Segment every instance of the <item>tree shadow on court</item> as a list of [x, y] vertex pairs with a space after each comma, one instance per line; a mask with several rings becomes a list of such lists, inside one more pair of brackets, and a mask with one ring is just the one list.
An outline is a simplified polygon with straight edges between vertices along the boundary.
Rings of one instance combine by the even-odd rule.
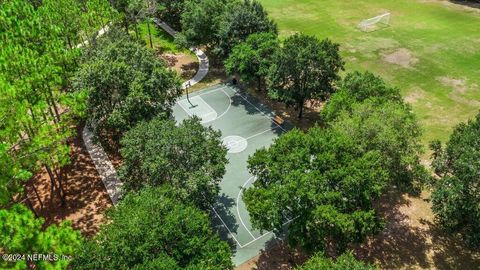
[[[293, 125], [285, 121], [283, 124], [279, 125], [273, 121], [273, 117], [275, 117], [275, 113], [267, 106], [263, 104], [256, 98], [250, 95], [243, 90], [238, 88], [234, 88], [239, 92], [237, 94], [231, 97], [231, 102], [232, 106], [239, 107], [244, 109], [248, 115], [263, 115], [271, 119], [271, 128], [274, 133], [278, 136], [293, 128]], [[230, 84], [223, 84], [228, 86], [235, 87]]]
[[[229, 197], [224, 193], [218, 196], [217, 200], [213, 206], [216, 211], [211, 211], [212, 220], [212, 224], [215, 231], [220, 235], [221, 239], [227, 240], [232, 249], [236, 250], [236, 242], [232, 237], [230, 233], [236, 233], [239, 226], [236, 220], [235, 216], [232, 212], [235, 207], [235, 203], [234, 199]], [[220, 220], [219, 215], [221, 218]]]

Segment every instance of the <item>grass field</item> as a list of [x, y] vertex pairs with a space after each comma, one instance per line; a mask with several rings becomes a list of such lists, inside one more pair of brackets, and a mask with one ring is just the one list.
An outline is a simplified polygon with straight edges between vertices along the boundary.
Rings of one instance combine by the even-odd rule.
[[[161, 49], [164, 53], [183, 53], [192, 54], [188, 49], [184, 49], [177, 46], [174, 42], [174, 38], [170, 35], [161, 29], [157, 28], [154, 23], [150, 23], [150, 28], [152, 36], [152, 42], [155, 48]], [[143, 39], [149, 48], [149, 40], [147, 24], [146, 22], [139, 24], [138, 28], [140, 33], [141, 39]]]
[[[260, 0], [268, 10], [270, 15], [279, 25], [280, 33], [283, 38], [297, 32], [315, 35], [320, 38], [329, 38], [341, 44], [342, 54], [346, 62], [346, 71], [361, 70], [369, 70], [378, 74], [400, 88], [406, 100], [411, 103], [424, 130], [424, 144], [433, 139], [447, 140], [453, 126], [474, 116], [480, 108], [480, 10], [452, 4], [446, 1], [424, 0]], [[361, 20], [381, 14], [390, 11], [392, 15], [389, 27], [374, 32], [366, 33], [360, 31], [355, 27]]]

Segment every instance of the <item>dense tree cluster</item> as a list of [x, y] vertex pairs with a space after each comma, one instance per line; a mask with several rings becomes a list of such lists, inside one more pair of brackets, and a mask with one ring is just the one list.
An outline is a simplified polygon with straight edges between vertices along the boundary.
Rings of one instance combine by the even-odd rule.
[[352, 138], [366, 150], [377, 150], [382, 152], [384, 167], [388, 170], [391, 182], [404, 187], [416, 187], [428, 179], [428, 173], [420, 163], [419, 155], [423, 152], [420, 140], [422, 132], [410, 106], [404, 102], [398, 89], [387, 85], [381, 78], [370, 73], [353, 72], [346, 75], [339, 88], [324, 107], [321, 113], [327, 123], [334, 129]]
[[444, 149], [439, 141], [432, 142], [431, 147], [433, 151], [433, 166], [438, 178], [434, 183], [434, 190], [432, 194], [433, 210], [440, 224], [450, 231], [455, 232], [460, 232], [472, 247], [480, 248], [480, 113], [476, 118], [466, 123], [459, 124], [455, 129]]
[[242, 2], [232, 6], [230, 10], [227, 10], [227, 14], [224, 19], [217, 33], [219, 40], [214, 52], [222, 58], [224, 59], [228, 57], [233, 47], [240, 43], [245, 41], [251, 34], [260, 33], [272, 33], [276, 35], [278, 31], [276, 25], [268, 16], [267, 12], [259, 2], [255, 0], [244, 0]]
[[86, 91], [88, 95], [87, 107], [88, 123], [96, 135], [105, 134], [118, 135], [134, 126], [138, 122], [151, 119], [162, 114], [166, 117], [170, 114], [170, 109], [176, 99], [181, 93], [180, 84], [175, 72], [167, 69], [165, 63], [143, 45], [135, 41], [129, 35], [111, 32], [89, 53], [87, 58], [75, 75], [73, 82], [74, 88], [78, 91]]
[[354, 256], [350, 252], [346, 252], [334, 260], [330, 258], [325, 257], [324, 255], [320, 253], [316, 254], [310, 258], [307, 262], [300, 267], [296, 268], [298, 270], [321, 270], [325, 269], [334, 270], [374, 270], [378, 269], [377, 267], [369, 264], [366, 264], [360, 261], [356, 260]]
[[258, 89], [261, 90], [266, 87], [266, 77], [268, 76], [273, 60], [275, 54], [280, 47], [280, 45], [276, 34], [272, 33], [256, 33], [249, 36], [246, 41], [234, 47], [225, 64], [226, 71], [231, 74], [239, 74], [242, 80], [249, 83], [256, 81]]
[[233, 269], [230, 248], [226, 242], [220, 240], [218, 236], [212, 231], [208, 215], [189, 203], [183, 203], [177, 199], [177, 191], [173, 188], [165, 186], [160, 188], [148, 187], [137, 193], [129, 193], [109, 215], [110, 223], [104, 226], [94, 239], [83, 245], [73, 264], [74, 269], [150, 269], [163, 270], [186, 269]]
[[420, 164], [419, 157], [422, 150], [420, 142], [421, 131], [409, 106], [403, 102], [397, 89], [387, 85], [382, 79], [368, 72], [364, 73], [355, 72], [347, 75], [338, 88], [327, 102], [321, 115], [326, 119], [326, 128], [314, 127], [304, 133], [298, 130], [291, 131], [276, 140], [270, 148], [258, 150], [249, 160], [249, 171], [258, 178], [253, 186], [244, 192], [244, 198], [255, 228], [281, 231], [288, 220], [290, 219], [288, 239], [293, 246], [300, 246], [309, 251], [321, 251], [333, 246], [340, 252], [344, 251], [350, 243], [358, 243], [364, 241], [367, 236], [378, 232], [383, 226], [372, 205], [389, 185], [402, 185], [409, 188], [416, 183], [421, 183], [428, 177], [427, 170]]
[[[35, 217], [31, 211], [18, 203], [9, 209], [0, 209], [0, 246], [3, 254], [20, 255], [24, 257], [20, 258], [14, 257], [7, 259], [4, 257], [0, 262], [1, 269], [66, 269], [70, 260], [65, 258], [73, 255], [79, 247], [81, 243], [81, 237], [78, 231], [73, 230], [69, 222], [63, 222], [59, 225], [53, 225], [49, 226], [44, 229], [43, 219]], [[35, 260], [26, 258], [26, 255], [43, 254], [53, 256], [50, 258]]]
[[[36, 219], [37, 214], [28, 191], [33, 190], [40, 207], [44, 208], [44, 203], [39, 195], [37, 188], [29, 179], [43, 168], [48, 174], [53, 198], [58, 198], [64, 207], [66, 200], [60, 168], [69, 163], [69, 149], [67, 141], [72, 134], [71, 125], [74, 119], [80, 115], [85, 98], [84, 93], [74, 93], [70, 91], [70, 78], [77, 66], [79, 51], [75, 45], [86, 41], [116, 15], [107, 0], [89, 0], [85, 1], [59, 0], [30, 1], [24, 0], [5, 0], [0, 3], [0, 90], [0, 209], [0, 250], [4, 253], [32, 254], [37, 253], [55, 253], [59, 255], [73, 255], [78, 244], [80, 236], [66, 223], [56, 226], [45, 226], [42, 219]], [[26, 262], [26, 260], [11, 262], [1, 261], [1, 268], [38, 269], [66, 268], [68, 260]], [[23, 202], [30, 207], [30, 211], [22, 206]]]
[[335, 90], [334, 85], [340, 78], [338, 74], [344, 67], [344, 63], [339, 53], [339, 44], [334, 43], [327, 39], [320, 41], [316, 37], [300, 34], [295, 34], [285, 40], [282, 47], [277, 52], [274, 58], [268, 78], [270, 95], [284, 102], [288, 106], [293, 105], [299, 112], [298, 118], [302, 118], [303, 109], [307, 100], [314, 100], [325, 101]]
[[202, 208], [207, 209], [219, 193], [219, 184], [225, 172], [226, 156], [226, 149], [221, 143], [219, 131], [214, 131], [211, 127], [205, 128], [200, 122], [198, 118], [187, 119], [177, 126], [174, 120], [164, 120], [157, 118], [147, 122], [141, 123], [126, 133], [121, 142], [122, 146], [121, 151], [124, 161], [119, 173], [122, 180], [125, 184], [127, 190], [137, 190], [146, 186], [156, 186], [167, 184], [173, 187], [177, 192], [179, 198], [189, 201]]
[[[75, 107], [70, 111], [61, 110], [65, 106], [81, 102], [85, 96], [68, 93], [69, 78], [76, 65], [79, 50], [71, 50], [72, 44], [87, 39], [92, 27], [101, 28], [105, 17], [98, 17], [98, 12], [109, 16], [112, 11], [99, 0], [85, 1], [82, 6], [79, 2], [67, 0], [57, 1], [45, 0], [37, 7], [33, 7], [28, 0], [9, 0], [1, 2], [0, 11], [0, 59], [5, 59], [0, 66], [0, 83], [2, 90], [0, 101], [0, 110], [2, 119], [0, 135], [2, 163], [16, 165], [0, 169], [5, 170], [0, 177], [2, 184], [1, 204], [7, 203], [13, 195], [19, 193], [23, 182], [42, 167], [46, 169], [51, 179], [52, 184], [63, 203], [64, 197], [61, 180], [57, 175], [58, 169], [69, 162], [69, 149], [65, 141], [71, 134], [69, 124], [77, 111]], [[78, 13], [72, 20], [65, 19], [72, 16], [72, 10]], [[88, 19], [97, 14], [98, 23]]]
[[281, 231], [285, 223], [290, 220], [288, 239], [293, 246], [300, 246], [309, 251], [324, 250], [328, 242], [332, 242], [340, 253], [345, 249], [348, 243], [363, 241], [367, 235], [375, 233], [381, 229], [381, 223], [377, 218], [371, 202], [380, 195], [388, 182], [388, 173], [382, 166], [382, 156], [378, 150], [364, 151], [355, 140], [333, 130], [313, 127], [306, 134], [299, 130], [292, 130], [278, 139], [270, 148], [258, 150], [248, 161], [250, 172], [257, 177], [253, 186], [244, 192], [244, 199], [255, 227], [262, 229]]
[[268, 32], [277, 34], [277, 26], [268, 16], [262, 5], [257, 0], [206, 0], [202, 1], [194, 0], [185, 0], [184, 11], [181, 16], [181, 21], [182, 31], [177, 38], [181, 44], [188, 46], [205, 46], [212, 50], [213, 54], [223, 59], [227, 58], [234, 46], [246, 40], [248, 36], [255, 33]]

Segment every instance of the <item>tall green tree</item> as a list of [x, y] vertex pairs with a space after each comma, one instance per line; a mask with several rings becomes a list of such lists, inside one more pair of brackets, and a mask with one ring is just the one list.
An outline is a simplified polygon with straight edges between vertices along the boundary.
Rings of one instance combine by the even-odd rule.
[[[0, 267], [3, 269], [66, 269], [70, 262], [69, 259], [62, 258], [62, 256], [73, 256], [80, 245], [81, 241], [81, 237], [79, 232], [72, 229], [69, 222], [63, 222], [59, 225], [51, 225], [45, 228], [41, 218], [35, 218], [33, 214], [21, 204], [16, 204], [11, 209], [0, 209], [0, 248], [4, 254], [18, 254], [26, 256], [21, 260], [8, 261], [4, 259], [0, 261]], [[53, 254], [49, 260], [39, 260], [37, 261], [27, 260], [27, 254]], [[53, 257], [54, 255], [59, 257]]]
[[73, 263], [73, 269], [151, 269], [164, 270], [187, 269], [233, 269], [230, 249], [227, 243], [223, 241], [212, 231], [208, 215], [188, 203], [182, 203], [176, 196], [176, 189], [169, 187], [156, 188], [148, 187], [137, 193], [129, 193], [114, 210], [108, 213], [110, 222], [102, 228], [95, 238], [82, 246], [82, 250], [75, 257]]
[[179, 42], [186, 47], [205, 46], [212, 48], [219, 42], [218, 36], [218, 32], [225, 20], [226, 13], [232, 10], [237, 0], [204, 0], [200, 1], [196, 0], [185, 0], [185, 9], [181, 16], [181, 21], [182, 31], [177, 38]]
[[21, 0], [9, 0], [1, 2], [0, 9], [0, 45], [2, 49], [0, 53], [0, 59], [7, 59], [0, 66], [0, 71], [2, 84], [7, 85], [10, 90], [6, 96], [8, 100], [0, 104], [5, 107], [1, 110], [7, 112], [8, 121], [3, 123], [2, 141], [10, 146], [7, 155], [24, 169], [33, 174], [43, 166], [50, 176], [52, 191], [59, 195], [61, 201], [65, 204], [65, 196], [62, 186], [62, 182], [58, 174], [58, 169], [69, 162], [69, 149], [66, 143], [67, 138], [71, 136], [70, 125], [71, 113], [67, 111], [60, 115], [60, 106], [68, 97], [62, 90], [68, 75], [68, 53], [66, 41], [58, 27], [52, 24], [51, 15], [47, 12], [47, 7], [40, 6], [37, 10], [27, 1]]
[[331, 244], [339, 252], [344, 251], [348, 244], [363, 242], [366, 237], [379, 231], [382, 226], [372, 206], [372, 202], [380, 196], [388, 182], [388, 173], [382, 166], [382, 154], [377, 151], [364, 151], [355, 140], [333, 130], [313, 127], [307, 133], [297, 130], [290, 131], [276, 140], [270, 148], [258, 150], [248, 161], [248, 169], [257, 178], [253, 185], [244, 192], [243, 198], [252, 219], [253, 226], [260, 229], [282, 231], [286, 222], [290, 221], [288, 239], [291, 246], [300, 246], [309, 251], [321, 251]]
[[177, 30], [181, 30], [181, 17], [185, 9], [185, 0], [156, 0], [159, 7], [158, 12], [159, 18], [167, 23], [172, 27]]
[[249, 36], [246, 41], [234, 47], [225, 64], [226, 71], [230, 73], [238, 73], [244, 81], [251, 83], [251, 82], [256, 81], [259, 90], [263, 89], [266, 85], [265, 80], [268, 74], [270, 68], [273, 63], [273, 57], [278, 49], [280, 48], [278, 39], [276, 33], [256, 33]]
[[93, 128], [96, 135], [102, 134], [109, 134], [117, 138], [122, 133], [141, 121], [147, 120], [159, 115], [169, 115], [176, 98], [181, 95], [180, 83], [174, 71], [168, 70], [164, 62], [158, 58], [142, 44], [132, 40], [127, 34], [115, 34], [115, 30], [104, 39], [108, 39], [92, 52], [88, 53], [88, 59], [80, 68], [76, 74], [73, 84], [76, 90], [87, 90], [89, 95], [87, 104], [88, 124]]
[[219, 132], [201, 125], [198, 119], [188, 119], [176, 126], [175, 121], [157, 118], [147, 122], [141, 123], [126, 133], [121, 142], [122, 146], [120, 151], [124, 161], [119, 173], [122, 180], [125, 184], [127, 190], [138, 190], [148, 185], [153, 186], [168, 184], [174, 187], [178, 192], [179, 198], [192, 202], [206, 210], [219, 193], [219, 184], [225, 172], [226, 156], [226, 148], [221, 144]]
[[434, 152], [434, 169], [439, 177], [434, 184], [434, 188], [432, 195], [433, 210], [440, 224], [449, 231], [461, 233], [471, 246], [475, 248], [480, 248], [480, 139], [480, 114], [478, 114], [475, 119], [460, 124], [455, 128], [444, 150], [439, 141], [432, 144]]
[[398, 88], [389, 85], [380, 77], [372, 73], [367, 71], [363, 73], [356, 71], [347, 74], [341, 82], [337, 91], [330, 98], [322, 110], [321, 114], [325, 122], [332, 122], [340, 114], [345, 111], [350, 112], [353, 105], [367, 100], [371, 100], [374, 102], [379, 104], [387, 101], [401, 104], [405, 104]]
[[[374, 99], [368, 99], [363, 102], [359, 102], [350, 104], [350, 111], [345, 110], [333, 121], [330, 124], [332, 128], [338, 132], [346, 135], [356, 141], [359, 146], [366, 151], [378, 150], [382, 154], [384, 167], [389, 173], [389, 177], [392, 184], [399, 185], [408, 189], [414, 187], [418, 187], [429, 179], [428, 173], [424, 167], [420, 162], [420, 156], [423, 152], [421, 141], [422, 132], [416, 118], [409, 105], [400, 102], [388, 101], [381, 103]], [[332, 99], [340, 92], [333, 95]]]
[[304, 105], [307, 100], [313, 99], [321, 101], [328, 99], [335, 89], [334, 84], [340, 79], [338, 72], [344, 68], [344, 63], [339, 53], [339, 45], [327, 39], [320, 41], [315, 37], [302, 34], [295, 34], [285, 40], [283, 45], [274, 58], [274, 63], [268, 78], [270, 83], [269, 87], [271, 96], [276, 99], [283, 101], [289, 106], [293, 106], [299, 111], [298, 118], [302, 117]]
[[229, 10], [227, 10], [224, 21], [217, 30], [219, 42], [214, 51], [218, 55], [225, 60], [230, 53], [233, 47], [234, 47], [247, 39], [249, 35], [256, 33], [267, 32], [275, 34], [278, 32], [277, 27], [274, 21], [268, 18], [268, 14], [261, 4], [261, 3], [255, 0], [243, 0], [240, 4], [236, 4]]
[[326, 269], [333, 270], [374, 270], [379, 269], [373, 265], [367, 264], [364, 263], [355, 259], [351, 252], [346, 252], [334, 260], [330, 258], [325, 257], [324, 255], [320, 253], [316, 254], [312, 257], [304, 264], [300, 267], [296, 268], [298, 270], [328, 270]]

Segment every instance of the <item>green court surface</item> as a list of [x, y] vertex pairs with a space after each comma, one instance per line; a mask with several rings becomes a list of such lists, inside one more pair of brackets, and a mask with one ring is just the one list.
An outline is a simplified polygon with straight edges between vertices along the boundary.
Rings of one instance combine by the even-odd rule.
[[229, 241], [234, 251], [234, 263], [238, 265], [259, 254], [262, 249], [275, 242], [278, 236], [271, 232], [253, 230], [249, 216], [242, 198], [242, 192], [244, 188], [248, 188], [256, 179], [247, 171], [247, 160], [257, 149], [268, 146], [278, 137], [292, 127], [286, 122], [279, 126], [271, 119], [276, 115], [271, 110], [240, 90], [228, 85], [218, 85], [214, 87], [190, 94], [190, 104], [185, 97], [181, 97], [173, 109], [173, 113], [176, 120], [181, 121], [194, 115], [199, 117], [205, 125], [221, 131], [224, 145], [229, 149], [227, 156], [229, 162], [226, 168], [226, 173], [220, 185], [221, 191], [216, 203], [212, 207], [212, 215], [214, 224], [223, 238]]

